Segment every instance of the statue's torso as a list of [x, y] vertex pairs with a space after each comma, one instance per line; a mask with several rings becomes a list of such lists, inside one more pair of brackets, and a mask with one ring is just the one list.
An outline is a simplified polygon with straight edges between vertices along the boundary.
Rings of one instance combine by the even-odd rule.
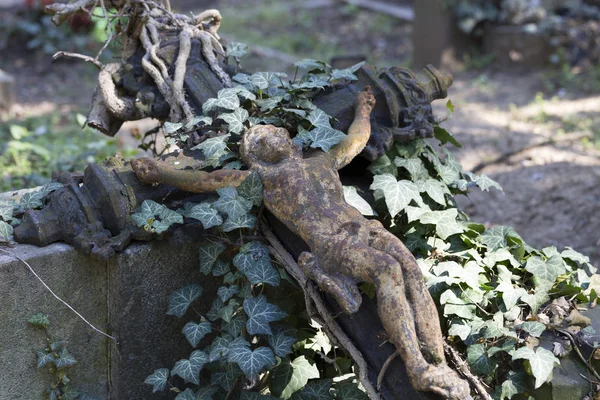
[[264, 204], [276, 217], [296, 233], [312, 247], [315, 241], [323, 240], [327, 236], [337, 232], [341, 224], [361, 218], [357, 210], [346, 203], [343, 194], [343, 188], [338, 174], [333, 165], [333, 159], [322, 153], [315, 156], [303, 159], [289, 159], [272, 166], [259, 168], [258, 171], [261, 176], [264, 188]]

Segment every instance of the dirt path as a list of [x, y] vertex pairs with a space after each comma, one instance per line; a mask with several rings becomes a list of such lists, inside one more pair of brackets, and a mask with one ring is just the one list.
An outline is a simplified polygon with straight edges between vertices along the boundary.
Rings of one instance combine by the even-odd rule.
[[[481, 171], [498, 181], [504, 187], [504, 194], [496, 191], [485, 193], [475, 191], [466, 198], [459, 199], [459, 204], [474, 220], [490, 225], [512, 225], [529, 244], [542, 247], [554, 244], [558, 247], [571, 246], [591, 257], [596, 266], [600, 264], [600, 152], [591, 146], [583, 146], [581, 139], [537, 147], [514, 155], [499, 163], [488, 164]], [[540, 88], [541, 74], [523, 74], [490, 73], [483, 80], [480, 74], [456, 74], [455, 83], [450, 94], [457, 111], [444, 125], [464, 146], [456, 152], [465, 170], [470, 170], [481, 163], [488, 163], [499, 156], [554, 137], [561, 140], [572, 135], [580, 136], [592, 133], [600, 121], [600, 95], [581, 97], [573, 95], [563, 99], [542, 100], [535, 95]]]

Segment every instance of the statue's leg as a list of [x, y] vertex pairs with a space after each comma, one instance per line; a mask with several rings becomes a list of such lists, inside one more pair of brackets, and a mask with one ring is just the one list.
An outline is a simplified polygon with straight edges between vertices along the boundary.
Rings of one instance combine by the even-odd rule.
[[[375, 249], [372, 243], [368, 246], [349, 239], [345, 244], [341, 264], [346, 270], [341, 272], [349, 274], [357, 279], [372, 282], [376, 288], [378, 313], [391, 341], [396, 347], [405, 364], [411, 383], [417, 391], [431, 391], [451, 400], [464, 400], [469, 398], [470, 390], [469, 385], [444, 363], [437, 365], [431, 365], [424, 358], [417, 333], [435, 345], [432, 351], [440, 351], [436, 355], [440, 362], [444, 360], [442, 338], [437, 311], [426, 287], [422, 284], [424, 291], [411, 288], [424, 280], [410, 252], [401, 254], [403, 259], [412, 259], [416, 270], [411, 267], [407, 268], [388, 252]], [[421, 293], [422, 298], [407, 297], [407, 292], [411, 296]], [[396, 250], [406, 249], [396, 237], [400, 245]], [[375, 238], [374, 243], [384, 245]], [[428, 328], [433, 332], [422, 332]], [[389, 236], [383, 235], [389, 240]], [[438, 343], [441, 349], [437, 349]]]
[[407, 296], [414, 309], [416, 330], [419, 337], [425, 346], [424, 351], [427, 356], [431, 356], [433, 362], [437, 364], [445, 361], [443, 346], [443, 339], [437, 309], [425, 284], [423, 276], [412, 254], [396, 236], [389, 232], [377, 221], [370, 221], [371, 227], [369, 245], [374, 248], [392, 256], [401, 266], [406, 286]]
[[336, 265], [337, 272], [351, 276], [358, 281], [366, 281], [374, 284], [376, 290], [378, 313], [391, 342], [395, 345], [406, 366], [411, 381], [417, 390], [432, 390], [421, 385], [422, 377], [430, 367], [421, 352], [415, 328], [413, 312], [405, 295], [405, 290], [401, 267], [393, 257], [383, 252], [373, 249], [354, 236], [339, 241], [328, 253], [324, 264], [329, 266]]
[[362, 296], [355, 282], [350, 276], [336, 272], [327, 272], [322, 269], [318, 262], [317, 258], [311, 253], [307, 252], [303, 252], [298, 259], [298, 264], [304, 272], [306, 276], [315, 281], [320, 288], [333, 296], [346, 313], [351, 314], [357, 312], [362, 302]]

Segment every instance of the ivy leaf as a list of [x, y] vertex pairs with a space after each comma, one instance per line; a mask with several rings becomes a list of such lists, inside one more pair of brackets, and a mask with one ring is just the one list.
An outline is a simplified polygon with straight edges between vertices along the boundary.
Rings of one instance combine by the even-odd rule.
[[216, 209], [228, 215], [231, 219], [236, 220], [248, 213], [252, 207], [252, 201], [238, 195], [237, 189], [231, 187], [221, 188], [216, 190], [219, 195], [219, 199], [212, 204]]
[[237, 110], [240, 106], [239, 97], [235, 88], [225, 88], [220, 90], [217, 94], [217, 100], [213, 107], [212, 103], [209, 107], [212, 107], [206, 111], [203, 103], [203, 112], [205, 113], [215, 108], [215, 107], [219, 107], [230, 110]]
[[229, 217], [221, 227], [222, 232], [229, 232], [236, 229], [240, 229], [244, 228], [253, 229], [255, 225], [256, 221], [256, 216], [251, 214], [247, 214], [235, 219]]
[[283, 94], [278, 96], [273, 96], [268, 98], [260, 99], [255, 100], [255, 103], [259, 106], [261, 111], [264, 112], [269, 112], [280, 105], [281, 101], [282, 102], [284, 98]]
[[170, 135], [176, 132], [183, 127], [183, 123], [175, 123], [173, 122], [165, 121], [163, 125], [166, 134]]
[[43, 197], [41, 191], [36, 191], [34, 192], [28, 192], [24, 194], [21, 198], [19, 202], [19, 207], [24, 210], [41, 208], [43, 204]]
[[297, 340], [295, 337], [287, 335], [288, 331], [281, 329], [277, 329], [272, 335], [268, 337], [268, 341], [276, 356], [283, 358], [292, 352], [292, 346]]
[[209, 386], [205, 387], [201, 387], [196, 393], [196, 395], [195, 400], [213, 400], [213, 395], [216, 394], [219, 389], [215, 386]]
[[535, 256], [531, 256], [527, 261], [524, 269], [532, 274], [536, 287], [541, 287], [546, 288], [552, 286], [558, 276], [566, 272], [565, 266], [560, 256], [553, 256], [546, 263], [541, 257]]
[[254, 335], [260, 334], [271, 335], [272, 333], [269, 323], [275, 321], [280, 320], [286, 317], [287, 313], [283, 312], [278, 306], [268, 303], [264, 295], [245, 299], [243, 303], [243, 307], [248, 317], [246, 327], [249, 334]]
[[57, 367], [58, 368], [62, 368], [70, 366], [75, 364], [76, 362], [75, 358], [71, 355], [65, 347], [64, 347], [58, 352], [58, 356], [54, 361]]
[[230, 56], [238, 58], [243, 56], [247, 54], [248, 46], [247, 44], [236, 42], [232, 42], [227, 45], [227, 56]]
[[322, 71], [326, 71], [326, 70], [329, 66], [329, 65], [321, 61], [312, 59], [304, 59], [294, 62], [294, 66], [301, 69], [305, 69], [309, 71], [319, 70]]
[[330, 116], [320, 109], [316, 108], [311, 111], [306, 119], [310, 122], [312, 127], [316, 128], [321, 127], [331, 127], [330, 122]]
[[194, 349], [206, 335], [212, 331], [212, 325], [208, 322], [201, 322], [197, 324], [193, 322], [187, 322], [182, 331], [189, 343], [190, 343]]
[[152, 200], [144, 200], [139, 211], [131, 215], [131, 217], [138, 227], [143, 227], [146, 229], [151, 229], [158, 234], [159, 234], [167, 230], [170, 225], [177, 223], [183, 223], [183, 216], [167, 207]]
[[157, 369], [150, 375], [145, 379], [144, 383], [147, 384], [153, 385], [153, 393], [164, 390], [167, 384], [169, 369], [165, 368], [160, 368], [162, 369]]
[[446, 196], [451, 194], [449, 188], [444, 183], [434, 179], [428, 179], [426, 180], [417, 182], [418, 187], [420, 192], [424, 192], [434, 201], [442, 206], [446, 206]]
[[12, 220], [13, 216], [14, 205], [13, 202], [9, 201], [0, 200], [0, 220], [4, 220], [5, 222], [9, 222]]
[[198, 298], [202, 293], [202, 289], [200, 285], [196, 284], [192, 284], [177, 290], [169, 296], [169, 305], [167, 313], [169, 315], [173, 315], [178, 317], [182, 317], [186, 312], [192, 302]]
[[227, 333], [233, 336], [233, 337], [237, 337], [241, 335], [243, 329], [247, 322], [247, 316], [243, 313], [239, 313], [232, 317], [230, 321], [222, 325], [222, 330]]
[[199, 386], [199, 373], [202, 369], [204, 365], [208, 362], [208, 356], [204, 351], [196, 350], [191, 353], [189, 359], [183, 359], [176, 362], [171, 372], [171, 376], [178, 375], [187, 382], [193, 383]]
[[503, 192], [503, 188], [500, 185], [500, 184], [495, 181], [484, 174], [481, 175], [476, 177], [474, 181], [480, 189], [484, 191], [488, 191], [492, 188], [494, 188], [502, 192]]
[[54, 357], [52, 353], [45, 353], [47, 352], [41, 350], [37, 350], [36, 352], [37, 356], [37, 368], [40, 368], [50, 363], [55, 363], [55, 361]]
[[382, 155], [371, 163], [366, 169], [374, 175], [390, 174], [396, 177], [397, 175], [397, 168], [392, 162], [388, 156]]
[[186, 390], [180, 393], [176, 396], [175, 400], [196, 400], [196, 397], [192, 389], [188, 388]]
[[540, 290], [542, 291], [537, 291], [533, 294], [526, 294], [521, 296], [521, 300], [530, 306], [532, 314], [536, 314], [539, 308], [550, 299], [550, 298], [546, 290]]
[[582, 265], [585, 264], [589, 263], [590, 261], [589, 257], [582, 254], [569, 247], [566, 247], [566, 249], [562, 251], [560, 255], [564, 258], [566, 258], [576, 262]]
[[459, 319], [457, 320], [453, 320], [451, 325], [447, 333], [452, 336], [458, 336], [463, 342], [467, 340], [468, 337], [471, 333], [471, 326], [463, 320]]
[[330, 148], [339, 143], [346, 135], [341, 131], [325, 126], [320, 126], [308, 131], [304, 130], [300, 130], [300, 133], [294, 138], [294, 142], [303, 145], [307, 144], [312, 148], [321, 148], [324, 152], [328, 152]]
[[249, 114], [247, 110], [243, 108], [237, 108], [234, 112], [230, 113], [220, 114], [218, 118], [226, 122], [229, 126], [229, 131], [235, 133], [239, 133], [243, 132], [244, 128], [244, 122], [248, 121]]
[[335, 80], [340, 79], [345, 79], [351, 81], [359, 79], [353, 74], [364, 65], [366, 61], [363, 61], [352, 66], [344, 69], [333, 69], [331, 73], [331, 77]]
[[528, 360], [530, 364], [532, 373], [535, 378], [535, 388], [538, 388], [550, 378], [555, 365], [560, 365], [559, 359], [555, 357], [552, 352], [541, 347], [538, 347], [535, 352], [530, 348], [525, 346], [516, 350], [512, 357], [512, 360], [523, 359]]
[[501, 390], [500, 399], [510, 399], [514, 396], [520, 393], [525, 393], [527, 390], [527, 384], [526, 380], [527, 378], [524, 373], [520, 372], [518, 373], [514, 371], [509, 371], [508, 375], [508, 379], [503, 382], [501, 386]]
[[504, 226], [496, 226], [498, 227], [493, 227], [486, 230], [481, 237], [483, 244], [487, 246], [489, 251], [494, 251], [502, 247], [506, 247], [508, 243], [506, 238], [516, 235], [516, 233], [512, 227]]
[[284, 73], [264, 72], [257, 72], [250, 76], [250, 82], [257, 88], [261, 90], [268, 89], [274, 79], [279, 77], [283, 78], [288, 76]]
[[230, 272], [230, 262], [218, 259], [217, 259], [212, 270], [213, 274], [214, 277], [225, 275], [229, 272]]
[[462, 146], [451, 133], [449, 133], [446, 129], [439, 127], [441, 126], [436, 125], [434, 128], [434, 137], [439, 140], [442, 145], [449, 142], [453, 145], [458, 148], [461, 148]]
[[305, 356], [301, 356], [290, 362], [287, 358], [271, 372], [272, 377], [269, 383], [270, 392], [279, 398], [289, 398], [295, 392], [301, 389], [305, 386], [309, 379], [319, 378], [319, 372], [316, 366], [309, 363]]
[[250, 350], [250, 344], [244, 339], [240, 337], [234, 340], [231, 344], [229, 350], [229, 355], [228, 360], [237, 364], [247, 377], [248, 379], [252, 380], [265, 368], [275, 365], [276, 361], [274, 356], [272, 350], [266, 347], [257, 347], [254, 351]]
[[529, 321], [522, 323], [519, 328], [520, 329], [525, 331], [534, 337], [540, 337], [542, 333], [546, 330], [546, 326], [542, 323], [535, 321]]
[[6, 242], [12, 240], [12, 236], [14, 231], [13, 227], [8, 223], [0, 220], [0, 242], [2, 241]]
[[229, 347], [233, 339], [230, 335], [226, 334], [222, 336], [217, 336], [213, 341], [210, 349], [209, 356], [209, 362], [213, 362], [223, 358], [227, 357], [229, 351]]
[[215, 321], [220, 318], [220, 313], [223, 307], [225, 307], [225, 303], [218, 297], [216, 297], [213, 301], [209, 310], [206, 314], [206, 316], [209, 320], [214, 322]]
[[496, 288], [496, 292], [502, 293], [502, 299], [504, 303], [507, 310], [511, 310], [517, 303], [521, 297], [528, 293], [522, 288], [515, 288], [510, 281], [502, 281]]
[[213, 227], [221, 225], [223, 221], [222, 217], [219, 215], [217, 210], [213, 208], [211, 203], [205, 202], [194, 205], [187, 210], [184, 215], [189, 218], [195, 219], [201, 222], [205, 230], [209, 229]]
[[404, 180], [396, 181], [396, 178], [392, 174], [375, 175], [373, 183], [370, 187], [370, 189], [375, 191], [375, 197], [378, 198], [384, 197], [388, 209], [390, 213], [391, 217], [395, 217], [398, 213], [406, 208], [412, 200], [420, 200], [420, 196], [418, 188], [412, 181]]
[[366, 393], [365, 393], [359, 389], [357, 384], [351, 381], [344, 381], [337, 383], [334, 387], [336, 394], [336, 399], [345, 400], [369, 400], [369, 398]]
[[227, 363], [225, 368], [225, 372], [215, 372], [211, 374], [211, 384], [220, 386], [228, 392], [231, 391], [238, 378], [242, 373], [236, 364]]
[[239, 292], [239, 289], [237, 285], [233, 285], [228, 287], [227, 286], [223, 286], [219, 287], [217, 293], [223, 302], [225, 302], [231, 298], [231, 297]]
[[292, 89], [310, 89], [308, 90], [317, 89], [323, 89], [326, 87], [331, 85], [329, 77], [327, 74], [310, 74], [304, 77], [299, 83], [292, 84]]
[[200, 115], [202, 116], [194, 116], [191, 121], [190, 121], [185, 125], [187, 129], [190, 129], [200, 124], [201, 123], [205, 125], [209, 125], [212, 124], [213, 120], [210, 116], [204, 116]]
[[[221, 255], [226, 248], [226, 246], [219, 242], [214, 243], [201, 245], [199, 250], [200, 272], [203, 274], [208, 275], [217, 261], [219, 256]], [[218, 266], [222, 268], [222, 264]], [[221, 274], [217, 275], [214, 276], [223, 275]], [[215, 271], [212, 272], [215, 274]]]
[[363, 215], [368, 216], [372, 216], [376, 215], [370, 204], [357, 193], [357, 189], [353, 186], [343, 186], [343, 192], [345, 201], [350, 205], [355, 208]]
[[239, 253], [233, 258], [233, 263], [249, 280], [251, 284], [265, 283], [274, 286], [278, 286], [280, 282], [280, 276], [278, 272], [272, 265], [270, 260], [270, 256], [268, 248], [258, 241], [254, 241], [241, 246]]
[[480, 375], [492, 375], [495, 370], [497, 366], [497, 361], [490, 359], [486, 353], [485, 349], [485, 345], [480, 343], [468, 346], [467, 351], [467, 361], [470, 367], [473, 368], [474, 372]]
[[455, 315], [462, 318], [472, 320], [475, 316], [475, 312], [476, 306], [473, 304], [468, 304], [463, 300], [457, 297], [455, 293], [450, 289], [449, 289], [442, 293], [439, 300], [441, 305], [444, 305], [444, 315]]
[[291, 398], [293, 400], [331, 400], [330, 390], [333, 383], [333, 379], [313, 379], [308, 382], [302, 389], [294, 394]]
[[408, 171], [413, 181], [417, 181], [423, 179], [429, 178], [429, 173], [420, 158], [408, 158], [396, 157], [394, 160], [394, 164], [398, 167], [403, 168]]
[[231, 135], [222, 135], [211, 138], [205, 140], [199, 144], [191, 148], [191, 150], [198, 150], [202, 151], [205, 157], [205, 161], [206, 165], [214, 167], [218, 166], [218, 163], [221, 156], [226, 153], [226, 149], [227, 147], [226, 143], [230, 136]]
[[252, 173], [237, 187], [238, 195], [248, 199], [252, 200], [254, 206], [260, 206], [263, 200], [263, 187], [262, 182], [259, 175], [256, 171], [252, 171]]
[[46, 328], [49, 326], [50, 322], [46, 314], [41, 313], [37, 313], [30, 317], [27, 322], [32, 325], [38, 327]]
[[464, 231], [463, 226], [457, 221], [458, 211], [456, 208], [452, 208], [442, 211], [430, 211], [422, 214], [419, 219], [421, 223], [435, 225], [437, 235], [444, 240], [450, 236]]

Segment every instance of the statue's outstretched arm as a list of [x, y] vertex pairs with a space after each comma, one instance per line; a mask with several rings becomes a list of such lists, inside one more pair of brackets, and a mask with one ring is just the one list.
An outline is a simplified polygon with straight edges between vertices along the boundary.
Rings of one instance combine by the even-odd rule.
[[147, 184], [164, 183], [183, 190], [196, 193], [204, 193], [216, 191], [217, 189], [231, 186], [235, 187], [242, 183], [251, 172], [250, 171], [228, 170], [219, 170], [211, 172], [191, 170], [178, 170], [168, 163], [149, 158], [139, 158], [130, 160], [132, 168], [140, 181]]
[[328, 154], [335, 158], [337, 169], [340, 169], [349, 164], [351, 160], [363, 150], [369, 139], [371, 131], [370, 114], [375, 104], [375, 99], [370, 87], [368, 85], [358, 96], [354, 104], [355, 114], [354, 120], [348, 130], [347, 136], [331, 149]]

